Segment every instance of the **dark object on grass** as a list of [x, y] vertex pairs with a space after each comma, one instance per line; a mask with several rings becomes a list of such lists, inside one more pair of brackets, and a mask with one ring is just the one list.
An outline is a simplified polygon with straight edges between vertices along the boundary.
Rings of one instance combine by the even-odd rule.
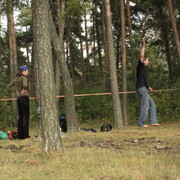
[[59, 124], [61, 128], [61, 132], [67, 132], [67, 125], [66, 116], [63, 114], [62, 113], [59, 117]]
[[15, 131], [8, 131], [7, 134], [10, 140], [15, 139], [19, 139], [18, 131], [14, 130]]
[[101, 132], [104, 132], [107, 131], [105, 132], [110, 131], [112, 130], [112, 125], [110, 124], [105, 124], [101, 126], [100, 129]]
[[21, 148], [16, 145], [12, 144], [10, 145], [9, 145], [5, 148], [7, 149], [16, 150], [20, 150]]
[[95, 129], [91, 128], [85, 129], [87, 128], [81, 128], [81, 130], [88, 131], [92, 131], [90, 132], [96, 133], [97, 131]]

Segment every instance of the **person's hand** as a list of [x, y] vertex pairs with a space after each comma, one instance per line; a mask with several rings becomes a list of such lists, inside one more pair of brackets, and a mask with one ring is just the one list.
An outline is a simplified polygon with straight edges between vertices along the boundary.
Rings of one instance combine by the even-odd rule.
[[146, 41], [146, 37], [143, 37], [142, 40], [143, 43], [147, 42]]
[[154, 90], [150, 87], [148, 87], [149, 92], [152, 92]]
[[20, 93], [21, 94], [27, 93], [27, 90], [23, 89], [22, 90]]

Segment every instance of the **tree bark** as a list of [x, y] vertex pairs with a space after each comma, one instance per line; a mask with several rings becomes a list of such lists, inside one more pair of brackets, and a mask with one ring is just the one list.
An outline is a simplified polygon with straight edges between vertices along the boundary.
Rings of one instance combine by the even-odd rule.
[[[3, 72], [3, 61], [2, 60], [4, 48], [3, 47], [3, 41], [1, 37], [0, 38], [0, 77], [2, 72]], [[0, 28], [0, 30], [1, 30], [1, 29]], [[1, 36], [1, 35], [0, 34], [0, 36]]]
[[106, 24], [105, 8], [105, 1], [102, 1], [102, 12], [101, 16], [102, 18], [102, 22], [103, 38], [104, 49], [105, 59], [105, 73], [106, 71], [105, 76], [105, 86], [108, 90], [109, 86], [109, 82], [110, 84], [109, 79], [109, 67], [108, 52], [107, 37], [107, 31], [105, 23]]
[[113, 41], [112, 24], [111, 15], [110, 4], [110, 0], [104, 0], [105, 2], [105, 10], [106, 18], [107, 36], [108, 48], [109, 66], [110, 75], [111, 87], [112, 92], [113, 104], [114, 114], [115, 128], [119, 129], [123, 127], [123, 122], [121, 108], [120, 100], [118, 92], [119, 92], [118, 88], [117, 77], [117, 72], [116, 68], [115, 57]]
[[[58, 0], [56, 1], [57, 5], [57, 22], [58, 30], [59, 40], [62, 44], [62, 47], [64, 47], [64, 40], [63, 42], [64, 36], [65, 22], [63, 18], [63, 14], [65, 11], [65, 0]], [[59, 61], [61, 60], [57, 59], [60, 57], [56, 57], [55, 75], [56, 89], [56, 95], [59, 95], [60, 93], [61, 75]], [[59, 105], [60, 99], [57, 99], [57, 106], [59, 110]]]
[[10, 56], [10, 74], [11, 80], [14, 79], [15, 76], [18, 71], [18, 65], [17, 56], [17, 52], [16, 35], [14, 25], [13, 8], [12, 0], [7, 0], [7, 11], [8, 27], [9, 42]]
[[[12, 0], [7, 0], [7, 12], [8, 26], [8, 30], [9, 46], [9, 59], [10, 65], [9, 63], [10, 69], [10, 80], [12, 81], [15, 77], [18, 71], [18, 67], [17, 52], [17, 51], [16, 34], [14, 24], [13, 6]], [[15, 117], [17, 117], [17, 111], [16, 102], [14, 101], [12, 101], [12, 106], [15, 113]], [[14, 98], [16, 97], [16, 95], [15, 93], [11, 93], [11, 97]]]
[[90, 66], [89, 61], [89, 50], [88, 35], [87, 20], [87, 19], [86, 15], [87, 17], [86, 13], [84, 16], [85, 30], [85, 36], [86, 50], [87, 58], [86, 59], [85, 74], [86, 80], [87, 78], [87, 71], [89, 73], [90, 72], [89, 67]]
[[97, 3], [98, 2], [94, 1], [95, 7], [94, 14], [95, 12], [95, 27], [96, 31], [97, 43], [98, 54], [99, 58], [98, 56], [99, 64], [99, 65], [101, 73], [103, 72], [102, 63], [101, 47], [100, 39], [100, 35], [98, 21], [97, 16], [98, 16], [97, 12], [98, 14], [97, 10], [98, 6], [97, 8]]
[[180, 44], [179, 35], [176, 22], [173, 11], [173, 7], [172, 0], [167, 0], [167, 1], [169, 12], [171, 22], [174, 34], [174, 38], [176, 46], [178, 57], [179, 69], [180, 67]]
[[73, 81], [75, 85], [76, 80], [75, 71], [75, 65], [74, 60], [73, 56], [74, 58], [74, 54], [73, 47], [74, 39], [71, 40], [72, 37], [71, 36], [72, 32], [71, 31], [70, 25], [71, 21], [69, 20], [70, 22], [67, 23], [67, 34], [66, 38], [67, 42], [67, 48], [69, 48], [69, 56], [68, 55], [67, 53], [67, 57], [71, 57], [70, 58], [70, 63], [69, 61], [70, 66], [70, 70], [72, 79], [72, 83]]
[[173, 80], [172, 67], [171, 56], [170, 51], [170, 47], [168, 35], [168, 31], [167, 27], [168, 25], [166, 21], [166, 17], [164, 16], [163, 11], [161, 4], [162, 3], [158, 1], [158, 7], [159, 11], [158, 12], [160, 19], [161, 26], [161, 30], [163, 38], [165, 45], [165, 50], [167, 59], [169, 74], [169, 81], [171, 85]]
[[[92, 32], [93, 36], [93, 43], [94, 51], [94, 55], [93, 59], [94, 57], [94, 62], [95, 72], [97, 72], [97, 68], [96, 70], [97, 65], [96, 52], [96, 35], [95, 26], [96, 28], [95, 22], [96, 24], [95, 17], [95, 7], [93, 9], [93, 28]], [[93, 0], [93, 1], [94, 7], [95, 5], [95, 0]]]
[[[122, 88], [123, 92], [126, 92], [127, 90], [127, 77], [126, 60], [126, 39], [125, 24], [124, 7], [124, 0], [121, 0], [121, 4], [120, 2], [121, 8], [121, 28], [122, 44], [122, 79], [123, 83], [122, 84]], [[122, 108], [123, 112], [123, 120], [125, 125], [128, 125], [127, 112], [127, 93], [124, 93], [123, 96], [123, 104]]]
[[81, 17], [82, 16], [78, 15], [78, 20], [77, 18], [78, 24], [78, 31], [80, 43], [80, 55], [81, 61], [82, 75], [83, 80], [84, 84], [86, 81], [85, 70], [85, 66], [83, 52], [83, 41], [81, 37], [82, 36], [81, 33], [82, 32], [81, 29], [82, 29], [81, 26]]
[[135, 86], [136, 78], [136, 74], [135, 76], [136, 70], [135, 62], [134, 47], [133, 42], [132, 27], [131, 16], [131, 12], [129, 2], [129, 0], [127, 0], [127, 11], [128, 25], [129, 36], [130, 44], [131, 61], [132, 67], [133, 76], [135, 77], [134, 80], [134, 84]]
[[49, 0], [33, 0], [35, 13], [33, 13], [34, 17], [33, 18], [35, 22], [34, 25], [34, 35], [36, 39], [34, 37], [34, 46], [36, 50], [35, 55], [35, 60], [37, 64], [37, 82], [39, 89], [39, 98], [41, 114], [42, 124], [43, 151], [58, 151], [62, 150], [62, 144], [60, 136], [60, 130], [58, 120], [58, 115], [56, 103], [55, 90], [55, 84], [53, 68], [52, 59], [51, 41], [49, 21]]
[[79, 131], [77, 116], [75, 108], [74, 93], [73, 85], [68, 68], [68, 67], [65, 60], [64, 54], [64, 50], [62, 46], [62, 44], [59, 40], [55, 27], [52, 17], [51, 12], [50, 14], [50, 18], [49, 18], [51, 30], [51, 39], [54, 47], [59, 57], [60, 63], [59, 61], [61, 71], [62, 73], [64, 89], [65, 89], [65, 110], [67, 122], [67, 128], [68, 132], [74, 132]]
[[[31, 81], [32, 81], [33, 78], [34, 82], [33, 84], [32, 82], [32, 89], [36, 98], [35, 100], [36, 102], [36, 109], [37, 107], [36, 113], [36, 117], [38, 121], [38, 132], [39, 137], [42, 137], [42, 124], [40, 108], [40, 100], [39, 102], [40, 98], [39, 91], [40, 88], [37, 80], [38, 74], [38, 65], [36, 59], [36, 55], [37, 57], [36, 52], [37, 48], [35, 42], [36, 44], [36, 39], [37, 39], [36, 35], [33, 31], [33, 38], [32, 53], [32, 57], [31, 68], [32, 66], [31, 72], [32, 76], [30, 77], [32, 78]], [[37, 26], [36, 25], [36, 14], [34, 1], [32, 1], [32, 13], [33, 27]]]

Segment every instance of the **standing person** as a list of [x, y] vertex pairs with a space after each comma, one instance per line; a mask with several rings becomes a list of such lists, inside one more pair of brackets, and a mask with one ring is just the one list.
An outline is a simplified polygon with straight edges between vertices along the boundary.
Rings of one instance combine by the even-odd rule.
[[141, 103], [140, 108], [140, 113], [138, 121], [138, 126], [147, 127], [149, 126], [145, 124], [147, 118], [148, 112], [149, 110], [150, 112], [150, 121], [151, 125], [155, 126], [159, 126], [159, 124], [157, 122], [156, 106], [153, 100], [149, 94], [149, 92], [152, 92], [153, 90], [148, 84], [146, 69], [146, 65], [147, 67], [149, 64], [149, 58], [144, 56], [145, 54], [146, 39], [144, 36], [142, 39], [142, 45], [140, 53], [140, 59], [137, 66], [137, 75], [136, 90], [140, 98]]
[[18, 126], [17, 124], [18, 129], [18, 133], [19, 139], [25, 139], [30, 137], [29, 134], [29, 92], [28, 81], [27, 77], [29, 72], [28, 71], [28, 67], [26, 66], [20, 66], [20, 71], [16, 76], [16, 78], [5, 88], [8, 90], [12, 92], [16, 92], [17, 96], [17, 100], [18, 116]]

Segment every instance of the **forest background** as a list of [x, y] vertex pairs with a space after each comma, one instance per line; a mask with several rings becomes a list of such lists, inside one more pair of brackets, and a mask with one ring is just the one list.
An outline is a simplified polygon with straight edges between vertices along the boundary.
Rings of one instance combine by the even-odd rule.
[[[152, 93], [153, 98], [156, 103], [159, 123], [179, 122], [179, 95], [180, 79], [179, 75], [180, 67], [180, 58], [178, 55], [177, 40], [179, 37], [174, 38], [174, 28], [170, 17], [168, 1], [160, 0], [139, 0], [125, 1], [124, 12], [124, 18], [122, 18], [122, 8], [121, 1], [116, 1], [110, 0], [114, 48], [119, 91], [134, 91], [135, 87], [136, 65], [139, 59], [139, 53], [143, 34], [148, 38], [147, 42], [146, 51], [150, 58], [150, 65], [148, 68], [148, 77], [151, 87], [156, 90], [163, 90]], [[64, 26], [63, 46], [64, 54], [73, 85], [74, 94], [83, 94], [106, 93], [111, 92], [107, 40], [105, 17], [105, 11], [103, 7], [103, 1], [97, 0], [68, 0], [64, 1], [54, 0], [49, 1], [55, 26], [60, 35], [60, 29]], [[0, 26], [0, 99], [6, 99], [15, 96], [4, 90], [8, 83], [15, 77], [18, 67], [25, 64], [29, 67], [30, 71], [31, 97], [37, 96], [36, 91], [36, 74], [41, 71], [34, 67], [33, 37], [33, 26], [33, 8], [30, 0], [0, 0], [0, 15], [1, 19]], [[77, 114], [79, 124], [86, 123], [93, 126], [109, 122], [113, 124], [113, 104], [111, 95], [103, 95], [99, 96], [93, 96], [75, 97], [75, 107]], [[17, 116], [15, 105], [15, 101], [0, 101], [0, 130], [5, 131], [16, 127]], [[123, 111], [128, 111], [123, 116], [124, 124], [136, 124], [139, 111], [139, 102], [135, 93], [129, 93], [125, 98], [120, 93], [121, 104]], [[59, 82], [56, 95], [64, 95], [66, 90], [63, 83], [62, 70], [59, 75], [55, 59], [58, 57], [56, 50], [52, 47], [53, 64], [54, 70], [53, 74], [55, 80]], [[38, 123], [38, 103], [33, 98], [31, 101], [31, 127], [37, 127]], [[180, 2], [177, 0], [173, 0], [173, 13], [175, 20], [177, 30], [180, 29]], [[66, 114], [64, 102], [64, 97], [58, 98], [58, 114]], [[126, 48], [123, 48], [123, 26], [125, 29], [125, 44]], [[7, 29], [4, 25], [4, 19], [7, 15]], [[49, 83], [47, 80], [48, 74], [44, 79], [45, 83]], [[13, 58], [18, 58], [15, 64]], [[59, 26], [58, 20], [61, 20], [61, 25]], [[15, 13], [17, 17], [15, 21], [14, 17]], [[123, 21], [125, 25], [122, 26]], [[164, 90], [171, 89], [167, 91]]]

